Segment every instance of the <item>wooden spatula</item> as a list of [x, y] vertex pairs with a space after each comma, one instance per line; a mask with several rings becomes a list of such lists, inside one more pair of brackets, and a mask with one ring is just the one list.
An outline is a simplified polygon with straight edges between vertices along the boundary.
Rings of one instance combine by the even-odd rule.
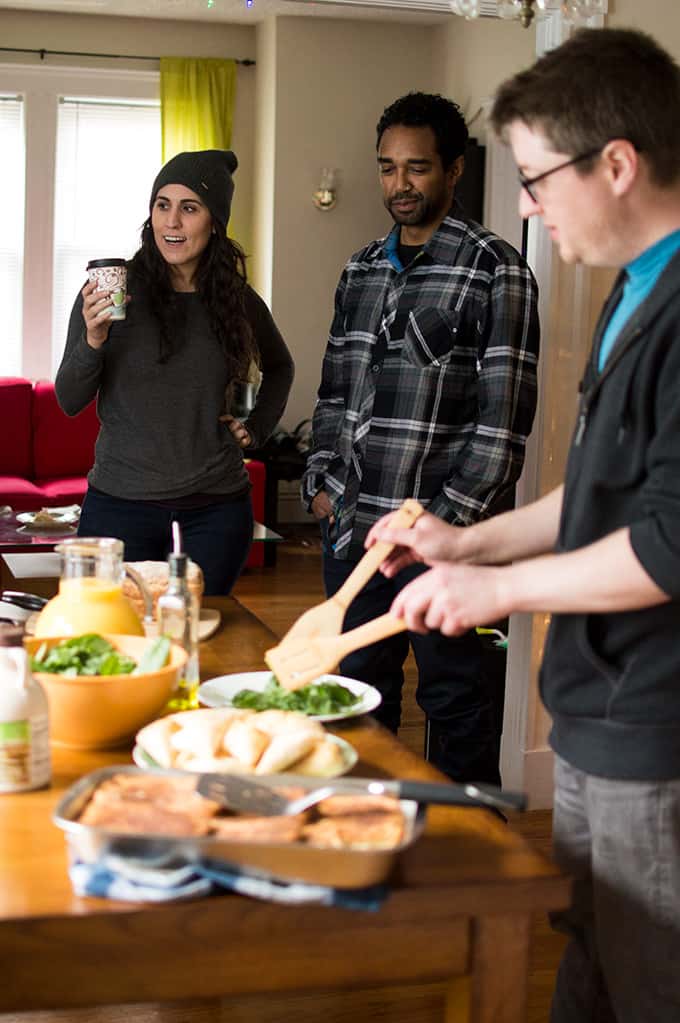
[[405, 621], [387, 613], [339, 636], [326, 636], [285, 638], [278, 646], [266, 651], [264, 658], [283, 688], [291, 690], [298, 689], [322, 675], [333, 671], [343, 657], [355, 650], [407, 629]]
[[[322, 636], [337, 636], [341, 631], [343, 622], [348, 606], [378, 569], [380, 565], [393, 549], [394, 544], [382, 541], [375, 544], [366, 552], [353, 571], [340, 588], [333, 596], [303, 613], [283, 637], [280, 643], [284, 643], [291, 639], [298, 639]], [[394, 514], [390, 524], [394, 528], [402, 529], [410, 528], [424, 511], [423, 507], [414, 499], [407, 499]]]

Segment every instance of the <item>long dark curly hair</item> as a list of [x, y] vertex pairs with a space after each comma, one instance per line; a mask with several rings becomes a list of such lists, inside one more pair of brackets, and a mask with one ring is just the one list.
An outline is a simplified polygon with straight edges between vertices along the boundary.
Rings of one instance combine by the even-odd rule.
[[[207, 311], [211, 328], [222, 349], [230, 378], [237, 380], [246, 380], [252, 361], [259, 365], [259, 353], [245, 309], [245, 296], [247, 280], [245, 256], [239, 245], [226, 235], [226, 226], [213, 218], [214, 231], [201, 255], [196, 275], [196, 289]], [[140, 247], [130, 261], [129, 268], [131, 280], [138, 280], [144, 285], [152, 312], [160, 323], [159, 362], [166, 362], [185, 341], [186, 327], [182, 315], [183, 306], [177, 301], [171, 278], [169, 265], [162, 257], [155, 243], [150, 216], [142, 226]]]

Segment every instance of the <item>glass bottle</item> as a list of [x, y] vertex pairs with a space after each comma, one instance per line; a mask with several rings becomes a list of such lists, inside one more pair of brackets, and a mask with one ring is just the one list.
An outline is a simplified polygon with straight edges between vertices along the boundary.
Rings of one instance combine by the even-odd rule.
[[32, 677], [28, 656], [22, 645], [23, 625], [4, 625], [0, 630], [0, 793], [11, 793], [28, 791], [49, 785], [51, 776], [48, 706], [46, 694], [38, 681]]
[[125, 571], [123, 561], [124, 543], [116, 538], [77, 538], [67, 539], [55, 547], [62, 558], [62, 572], [57, 596], [48, 602], [37, 618], [35, 636], [74, 636], [90, 632], [135, 635], [144, 635], [143, 625], [132, 604], [123, 593], [122, 584]]
[[173, 553], [168, 556], [169, 581], [167, 591], [158, 598], [158, 627], [159, 633], [182, 645], [186, 651], [188, 656], [183, 672], [167, 705], [168, 712], [198, 708], [199, 664], [198, 648], [199, 606], [195, 595], [188, 587], [187, 581], [188, 555], [181, 553]]

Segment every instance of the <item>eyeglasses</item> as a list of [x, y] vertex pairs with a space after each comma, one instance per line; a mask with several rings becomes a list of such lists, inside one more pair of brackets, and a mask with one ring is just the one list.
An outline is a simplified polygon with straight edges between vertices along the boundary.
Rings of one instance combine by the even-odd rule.
[[539, 201], [535, 192], [534, 187], [537, 183], [543, 180], [561, 170], [596, 156], [603, 150], [599, 148], [581, 154], [558, 165], [532, 178], [525, 178], [520, 171], [518, 175], [520, 186], [524, 188], [534, 203]]

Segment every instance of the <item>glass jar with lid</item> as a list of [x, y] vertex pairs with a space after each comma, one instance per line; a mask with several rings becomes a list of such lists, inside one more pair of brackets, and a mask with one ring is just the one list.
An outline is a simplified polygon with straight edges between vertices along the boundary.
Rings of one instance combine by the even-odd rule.
[[[135, 635], [144, 635], [144, 629], [138, 614], [122, 590], [122, 582], [126, 569], [123, 562], [124, 546], [123, 541], [113, 538], [90, 538], [78, 537], [62, 541], [55, 549], [63, 560], [58, 594], [48, 602], [37, 618], [35, 629], [35, 636], [75, 636], [90, 632]], [[143, 586], [135, 573], [131, 573], [138, 585]], [[148, 592], [144, 595], [151, 603]]]

